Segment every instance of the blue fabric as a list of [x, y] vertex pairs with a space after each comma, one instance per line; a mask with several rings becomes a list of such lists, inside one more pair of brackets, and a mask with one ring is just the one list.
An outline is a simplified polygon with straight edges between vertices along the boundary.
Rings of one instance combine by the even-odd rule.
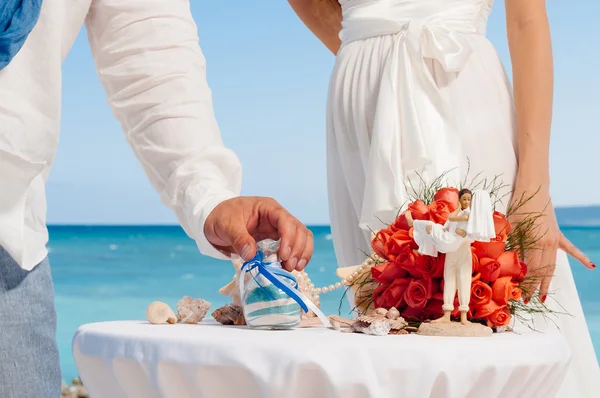
[[0, 71], [7, 66], [22, 47], [31, 31], [32, 31], [38, 20], [42, 4], [42, 0], [0, 0]]
[[31, 271], [24, 271], [0, 246], [0, 398], [57, 398], [61, 396], [61, 378], [59, 356], [56, 339], [56, 315], [54, 301], [54, 292], [49, 263], [47, 258]]

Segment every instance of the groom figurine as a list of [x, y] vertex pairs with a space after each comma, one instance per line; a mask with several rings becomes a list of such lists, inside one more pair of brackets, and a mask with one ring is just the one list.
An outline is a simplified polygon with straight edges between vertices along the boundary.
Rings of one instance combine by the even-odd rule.
[[235, 252], [248, 261], [255, 255], [255, 239], [281, 238], [281, 257], [287, 269], [303, 269], [312, 254], [312, 238], [310, 231], [271, 198], [240, 197], [241, 167], [237, 157], [223, 145], [213, 111], [211, 96], [205, 77], [205, 60], [198, 43], [197, 30], [187, 0], [0, 0], [0, 398], [26, 397], [55, 398], [61, 395], [61, 380], [56, 339], [56, 319], [53, 290], [46, 248], [47, 243], [45, 185], [56, 150], [60, 123], [61, 83], [61, 64], [85, 22], [93, 56], [99, 77], [105, 88], [113, 112], [121, 123], [127, 139], [163, 202], [175, 212], [186, 233], [196, 241], [201, 253], [221, 258]]

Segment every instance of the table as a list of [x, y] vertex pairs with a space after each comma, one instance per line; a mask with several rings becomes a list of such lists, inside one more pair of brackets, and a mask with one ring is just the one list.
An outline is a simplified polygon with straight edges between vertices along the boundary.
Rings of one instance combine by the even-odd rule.
[[571, 352], [561, 334], [523, 334], [503, 333], [481, 338], [428, 337], [415, 335], [398, 335], [381, 337], [347, 333], [321, 328], [269, 331], [252, 330], [245, 327], [225, 326], [206, 320], [198, 325], [151, 325], [144, 321], [123, 321], [88, 324], [78, 328], [73, 341], [73, 352], [80, 376], [92, 398], [152, 398], [156, 397], [263, 398], [367, 398], [410, 398], [551, 397], [566, 375]]

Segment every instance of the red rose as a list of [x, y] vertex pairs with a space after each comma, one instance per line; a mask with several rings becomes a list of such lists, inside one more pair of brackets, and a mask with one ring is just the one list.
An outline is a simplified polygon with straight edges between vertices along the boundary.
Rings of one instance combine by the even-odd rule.
[[441, 201], [436, 201], [432, 202], [429, 206], [429, 210], [431, 215], [431, 220], [439, 224], [445, 224], [451, 212], [449, 203], [445, 201], [439, 200]]
[[420, 255], [418, 258], [418, 267], [424, 278], [428, 279], [433, 278], [443, 278], [444, 268], [445, 254], [439, 253], [438, 257], [434, 257], [426, 255]]
[[394, 261], [401, 252], [406, 245], [411, 247], [416, 246], [413, 240], [410, 236], [408, 231], [403, 230], [399, 230], [390, 236], [384, 247], [384, 251], [385, 257], [390, 261]]
[[500, 264], [496, 260], [489, 258], [481, 258], [479, 262], [480, 264], [479, 268], [479, 272], [481, 276], [481, 280], [485, 282], [493, 282], [499, 277], [500, 271]]
[[423, 310], [423, 318], [426, 320], [432, 320], [440, 318], [444, 314], [444, 310], [442, 308], [443, 304], [443, 300], [437, 299], [430, 299]]
[[385, 246], [391, 236], [392, 236], [393, 232], [387, 229], [383, 229], [378, 232], [372, 240], [371, 243], [372, 248], [377, 255], [382, 258], [386, 258], [385, 253]]
[[521, 273], [521, 265], [518, 256], [516, 252], [506, 251], [501, 253], [497, 260], [500, 265], [500, 272], [499, 277], [509, 276], [512, 278], [518, 278]]
[[412, 276], [418, 278], [422, 278], [423, 276], [421, 269], [418, 266], [418, 260], [419, 254], [409, 246], [405, 246], [401, 252], [398, 255], [395, 261], [399, 265], [407, 271]]
[[502, 308], [503, 306], [500, 305], [493, 300], [492, 300], [486, 304], [480, 306], [474, 305], [473, 308], [473, 317], [476, 319], [486, 319], [489, 315]]
[[507, 240], [507, 236], [511, 229], [510, 224], [504, 215], [500, 212], [494, 211], [493, 216], [494, 226], [496, 235], [496, 239], [504, 242]]
[[424, 309], [420, 308], [413, 308], [409, 306], [408, 306], [401, 311], [401, 315], [406, 321], [413, 322], [420, 322], [424, 321], [424, 318], [425, 314]]
[[430, 214], [428, 206], [424, 204], [421, 200], [418, 200], [408, 205], [408, 209], [411, 213], [412, 218], [415, 220], [430, 220]]
[[511, 319], [511, 315], [509, 309], [505, 307], [501, 307], [503, 308], [498, 309], [491, 314], [487, 318], [489, 328], [490, 327], [497, 326], [495, 327], [505, 326], [509, 324]]
[[517, 282], [523, 282], [527, 274], [528, 270], [527, 264], [524, 262], [520, 262], [521, 270], [520, 274], [515, 278], [513, 279]]
[[458, 189], [451, 187], [445, 187], [447, 188], [442, 188], [435, 193], [434, 198], [435, 201], [443, 201], [447, 202], [450, 212], [455, 211], [458, 207], [459, 197], [459, 193]]
[[433, 298], [440, 299], [438, 300], [443, 300], [443, 293], [440, 288], [441, 284], [441, 279], [436, 278], [432, 278], [430, 279], [426, 279], [424, 280], [428, 287], [427, 286], [428, 294], [427, 299], [429, 300]]
[[373, 303], [376, 308], [384, 308], [388, 309], [392, 307], [399, 309], [405, 304], [404, 297], [405, 292], [412, 279], [408, 278], [404, 279], [400, 278], [395, 280], [390, 284], [378, 286], [373, 293]]
[[474, 275], [478, 273], [480, 265], [479, 264], [479, 260], [476, 254], [473, 251], [472, 256], [472, 274]]
[[387, 284], [392, 282], [396, 279], [406, 277], [409, 273], [399, 265], [394, 262], [387, 262], [385, 263], [371, 268], [372, 279], [379, 283], [383, 284]]
[[479, 259], [486, 258], [497, 259], [502, 253], [505, 249], [507, 243], [501, 242], [481, 242], [475, 241], [472, 245], [474, 252]]
[[492, 297], [492, 288], [487, 284], [481, 281], [476, 281], [472, 284], [471, 291], [471, 303], [475, 306], [481, 306], [487, 304], [491, 301]]
[[492, 287], [492, 297], [494, 301], [501, 305], [507, 305], [510, 300], [519, 300], [521, 296], [521, 291], [516, 283], [512, 282], [510, 276], [507, 276], [498, 278], [493, 284]]
[[443, 301], [443, 279], [439, 280], [435, 279], [436, 280], [432, 279], [432, 281], [436, 282], [437, 286], [439, 286], [440, 287], [436, 288], [435, 293], [431, 294], [431, 298], [437, 300]]
[[389, 229], [393, 232], [395, 232], [401, 230], [407, 230], [411, 229], [406, 218], [406, 215], [403, 213], [391, 224]]
[[408, 287], [405, 292], [404, 297], [406, 302], [408, 306], [413, 308], [420, 309], [424, 308], [427, 302], [428, 291], [427, 290], [427, 285], [423, 279], [417, 280], [416, 279], [411, 281]]

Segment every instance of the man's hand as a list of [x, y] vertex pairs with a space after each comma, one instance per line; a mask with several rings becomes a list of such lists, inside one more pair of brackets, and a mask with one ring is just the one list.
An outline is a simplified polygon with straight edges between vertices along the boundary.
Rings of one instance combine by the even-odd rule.
[[274, 199], [261, 197], [237, 197], [220, 203], [207, 217], [204, 227], [204, 232], [208, 241], [220, 250], [228, 254], [235, 253], [239, 255], [246, 261], [251, 260], [256, 254], [256, 242], [265, 239], [281, 240], [279, 255], [285, 267], [288, 271], [296, 270], [300, 271], [304, 269], [313, 254], [313, 236], [310, 230], [288, 212]]

